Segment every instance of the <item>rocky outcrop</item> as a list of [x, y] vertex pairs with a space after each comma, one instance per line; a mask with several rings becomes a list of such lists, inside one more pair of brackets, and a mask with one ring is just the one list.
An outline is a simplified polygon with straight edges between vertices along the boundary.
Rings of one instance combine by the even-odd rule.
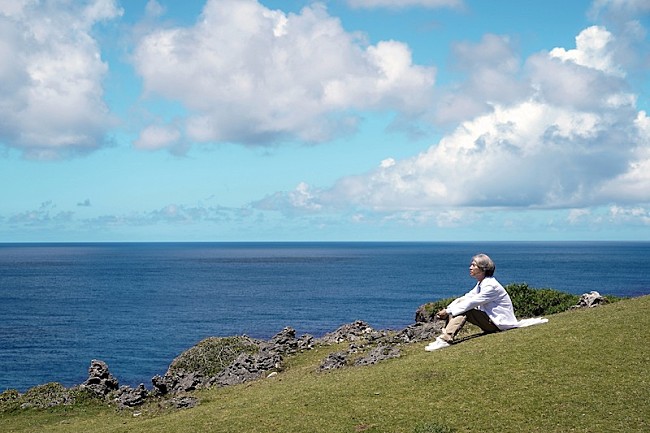
[[118, 389], [115, 393], [113, 399], [117, 404], [121, 408], [138, 406], [144, 403], [146, 398], [149, 396], [149, 392], [147, 390], [144, 386], [144, 384], [140, 384], [136, 389], [132, 388], [129, 386], [123, 386]]
[[375, 340], [386, 336], [386, 332], [378, 331], [374, 330], [370, 325], [363, 321], [358, 320], [349, 324], [344, 324], [332, 332], [327, 334], [317, 341], [323, 344], [334, 344], [344, 342], [353, 342], [363, 340]]
[[398, 347], [388, 344], [380, 344], [373, 348], [364, 356], [355, 360], [354, 365], [357, 366], [363, 366], [372, 365], [384, 360], [400, 357], [400, 351]]
[[607, 298], [600, 295], [600, 293], [596, 291], [592, 291], [588, 293], [582, 294], [578, 302], [572, 309], [583, 308], [590, 308], [608, 303], [609, 302]]
[[222, 386], [220, 387], [235, 385], [258, 379], [271, 372], [279, 370], [282, 368], [283, 357], [281, 353], [273, 351], [265, 351], [263, 350], [258, 353], [253, 355], [245, 354], [240, 355], [237, 359], [217, 375], [209, 379], [208, 386]]
[[371, 365], [384, 360], [401, 356], [398, 346], [405, 340], [392, 332], [375, 330], [363, 321], [356, 321], [340, 327], [332, 333], [328, 334], [320, 340], [324, 344], [331, 344], [345, 342], [350, 342], [348, 350], [331, 353], [322, 361], [318, 371], [324, 371], [342, 368], [348, 366], [360, 366]]
[[309, 350], [313, 348], [315, 343], [314, 337], [308, 334], [303, 335], [299, 338], [296, 338], [296, 330], [290, 327], [285, 327], [284, 329], [273, 337], [268, 342], [260, 344], [263, 351], [278, 353], [285, 355], [294, 354], [305, 350]]
[[205, 378], [199, 372], [193, 372], [187, 373], [182, 371], [170, 374], [168, 373], [163, 376], [157, 375], [152, 378], [152, 384], [154, 388], [154, 393], [158, 395], [175, 394], [192, 391], [201, 388], [205, 382]]
[[445, 326], [445, 321], [439, 319], [433, 322], [419, 322], [411, 325], [396, 334], [393, 338], [396, 342], [407, 343], [430, 341], [436, 338], [441, 333]]
[[89, 377], [84, 383], [80, 385], [81, 388], [90, 390], [98, 396], [103, 397], [114, 391], [118, 390], [119, 386], [119, 382], [110, 372], [106, 363], [100, 360], [92, 360], [88, 371]]
[[350, 351], [341, 351], [339, 352], [334, 352], [329, 354], [321, 363], [319, 370], [324, 371], [342, 368], [348, 365], [348, 359], [350, 355]]
[[306, 334], [297, 339], [294, 328], [287, 327], [267, 341], [254, 340], [244, 336], [240, 337], [212, 338], [204, 340], [186, 351], [174, 360], [164, 376], [155, 376], [152, 381], [156, 395], [176, 394], [213, 386], [230, 386], [258, 379], [272, 372], [281, 370], [285, 356], [313, 348], [315, 342], [312, 336]]
[[118, 381], [110, 372], [108, 366], [104, 361], [98, 360], [92, 360], [88, 371], [89, 377], [83, 384], [79, 385], [79, 389], [91, 391], [96, 396], [115, 403], [121, 408], [138, 406], [142, 404], [149, 395], [149, 391], [145, 388], [144, 383], [135, 388], [125, 385], [120, 387]]
[[166, 406], [172, 407], [178, 409], [186, 409], [194, 407], [199, 404], [199, 399], [193, 396], [189, 395], [181, 395], [170, 399], [166, 401]]

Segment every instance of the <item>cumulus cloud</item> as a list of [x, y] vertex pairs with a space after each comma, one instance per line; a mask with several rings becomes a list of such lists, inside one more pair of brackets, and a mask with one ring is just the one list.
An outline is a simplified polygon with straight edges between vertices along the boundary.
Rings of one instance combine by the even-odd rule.
[[118, 17], [122, 12], [115, 0], [69, 1], [25, 0], [16, 2], [1, 2], [0, 10], [0, 144], [17, 149], [29, 158], [55, 158], [78, 152], [88, 152], [101, 146], [105, 141], [104, 135], [111, 121], [108, 109], [103, 99], [102, 81], [107, 71], [107, 66], [101, 59], [98, 43], [92, 36], [92, 28], [97, 23]]
[[[255, 0], [208, 0], [198, 21], [190, 27], [163, 28], [147, 32], [139, 40], [133, 54], [134, 65], [143, 82], [146, 94], [179, 102], [191, 113], [185, 118], [176, 120], [185, 142], [234, 142], [248, 144], [263, 144], [292, 139], [317, 142], [354, 130], [359, 120], [356, 110], [394, 110], [403, 114], [416, 116], [427, 109], [434, 81], [435, 69], [413, 64], [409, 46], [396, 41], [384, 41], [368, 46], [361, 35], [346, 32], [338, 19], [329, 15], [322, 4], [310, 5], [297, 14], [268, 9]], [[138, 145], [144, 148], [158, 148], [165, 145], [165, 140], [160, 138], [159, 128], [141, 135]], [[159, 137], [148, 140], [146, 135]]]
[[461, 88], [455, 84], [446, 89], [440, 89], [433, 104], [435, 113], [434, 118], [437, 123], [444, 124], [454, 124], [484, 113], [490, 112], [495, 104], [506, 105], [525, 98], [529, 91], [527, 83], [522, 81], [519, 75], [522, 62], [514, 50], [508, 37], [491, 34], [485, 34], [479, 43], [460, 42], [453, 45], [452, 50], [456, 72], [467, 77]]
[[584, 66], [605, 72], [612, 75], [616, 75], [625, 76], [619, 65], [615, 64], [613, 59], [614, 51], [611, 46], [614, 38], [612, 34], [603, 27], [596, 26], [592, 26], [581, 32], [576, 38], [576, 48], [568, 50], [561, 48], [555, 48], [550, 52], [550, 56], [566, 61], [571, 61], [578, 65]]
[[391, 8], [396, 9], [416, 6], [418, 7], [435, 8], [448, 7], [457, 8], [464, 5], [464, 0], [347, 0], [347, 3], [354, 8]]
[[[575, 49], [558, 48], [532, 55], [521, 64], [513, 54], [507, 39], [489, 35], [476, 45], [462, 44], [457, 47], [458, 64], [470, 71], [465, 82], [457, 86], [458, 94], [467, 98], [471, 116], [430, 148], [416, 156], [401, 160], [385, 159], [371, 172], [342, 178], [329, 188], [309, 188], [309, 204], [324, 209], [353, 208], [358, 216], [364, 211], [406, 216], [413, 219], [438, 216], [438, 226], [448, 226], [467, 215], [450, 211], [462, 209], [534, 208], [543, 209], [579, 209], [611, 203], [650, 203], [650, 129], [646, 113], [636, 109], [636, 95], [631, 92], [622, 68], [610, 55], [617, 38], [603, 27], [591, 27], [578, 34]], [[304, 207], [287, 199], [297, 191], [270, 196], [264, 201], [265, 207], [285, 212], [288, 206], [293, 212]], [[574, 211], [569, 218], [575, 219], [585, 215]]]

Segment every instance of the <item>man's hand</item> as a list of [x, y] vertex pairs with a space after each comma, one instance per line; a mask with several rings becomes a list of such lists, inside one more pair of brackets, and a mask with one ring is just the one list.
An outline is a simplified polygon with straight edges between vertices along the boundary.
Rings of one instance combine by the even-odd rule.
[[441, 309], [436, 315], [438, 318], [443, 319], [447, 318], [449, 314], [448, 313], [446, 310], [447, 309]]

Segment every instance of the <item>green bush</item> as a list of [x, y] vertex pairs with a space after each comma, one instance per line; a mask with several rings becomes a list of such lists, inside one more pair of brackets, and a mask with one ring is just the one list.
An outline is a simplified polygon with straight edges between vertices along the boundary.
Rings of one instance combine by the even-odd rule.
[[196, 345], [184, 352], [172, 362], [167, 373], [186, 372], [196, 372], [200, 373], [206, 377], [214, 376], [224, 369], [242, 353], [247, 353], [251, 354], [259, 351], [259, 346], [253, 341], [247, 337], [241, 336], [233, 337], [211, 337], [201, 341]]
[[22, 408], [45, 408], [63, 405], [69, 405], [74, 404], [75, 400], [74, 395], [71, 391], [67, 389], [61, 384], [57, 382], [52, 382], [36, 386], [26, 391], [20, 398]]
[[423, 306], [426, 313], [431, 320], [436, 313], [442, 309], [446, 308], [455, 298], [447, 298], [428, 303]]
[[513, 304], [515, 315], [519, 318], [526, 318], [553, 314], [565, 311], [576, 305], [580, 298], [579, 296], [548, 288], [537, 289], [531, 288], [525, 283], [514, 283], [506, 286], [505, 289], [509, 294]]
[[8, 389], [1, 393], [0, 394], [0, 412], [15, 410], [19, 406], [19, 402], [20, 394], [17, 390], [13, 389]]

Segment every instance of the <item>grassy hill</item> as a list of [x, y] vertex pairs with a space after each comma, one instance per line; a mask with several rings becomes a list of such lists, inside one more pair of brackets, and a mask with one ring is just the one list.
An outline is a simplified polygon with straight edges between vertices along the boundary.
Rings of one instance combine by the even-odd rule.
[[316, 372], [319, 362], [335, 349], [327, 347], [304, 353], [290, 360], [288, 369], [275, 377], [244, 385], [199, 392], [201, 405], [185, 410], [162, 410], [154, 404], [131, 411], [90, 404], [41, 410], [21, 410], [0, 413], [0, 432], [11, 432], [229, 432], [329, 433], [380, 432], [427, 433], [460, 432], [650, 432], [650, 295], [591, 309], [555, 314], [547, 324], [468, 339], [460, 344], [431, 353], [425, 352], [422, 344], [402, 346], [402, 357], [367, 367], [354, 367], [321, 373]]

